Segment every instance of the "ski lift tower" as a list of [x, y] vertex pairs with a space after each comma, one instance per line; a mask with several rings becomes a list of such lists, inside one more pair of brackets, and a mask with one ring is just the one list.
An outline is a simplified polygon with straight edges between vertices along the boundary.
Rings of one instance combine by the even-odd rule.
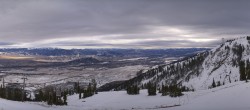
[[23, 83], [22, 92], [22, 101], [24, 101], [24, 97], [26, 97], [25, 92], [26, 83], [27, 77], [25, 76], [20, 79], [23, 79]]

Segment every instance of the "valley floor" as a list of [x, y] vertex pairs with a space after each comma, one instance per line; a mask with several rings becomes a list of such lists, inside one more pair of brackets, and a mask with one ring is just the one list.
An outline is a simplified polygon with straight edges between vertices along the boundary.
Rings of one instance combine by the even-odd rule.
[[[0, 99], [0, 110], [122, 110], [139, 109], [143, 110], [148, 109], [176, 110], [250, 110], [250, 102], [249, 104], [250, 96], [250, 83], [240, 82], [236, 82], [238, 83], [233, 83], [218, 87], [213, 89], [205, 90], [201, 90], [193, 92], [185, 92], [184, 96], [176, 98], [171, 98], [167, 96], [162, 96], [159, 94], [156, 96], [147, 96], [147, 90], [141, 90], [139, 95], [127, 95], [125, 91], [101, 92], [91, 97], [84, 99], [79, 100], [78, 95], [68, 96], [68, 106], [49, 106], [44, 103], [40, 102], [41, 103], [33, 102], [21, 102], [11, 101], [3, 99]], [[180, 105], [182, 106], [175, 106]]]

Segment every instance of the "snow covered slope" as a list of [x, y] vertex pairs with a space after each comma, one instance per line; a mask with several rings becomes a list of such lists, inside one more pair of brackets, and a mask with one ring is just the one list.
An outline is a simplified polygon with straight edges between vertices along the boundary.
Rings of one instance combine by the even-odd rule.
[[148, 96], [146, 90], [141, 90], [139, 95], [129, 95], [124, 91], [101, 92], [91, 97], [84, 99], [78, 99], [78, 95], [68, 96], [68, 106], [49, 106], [44, 103], [39, 102], [19, 102], [11, 101], [3, 99], [0, 99], [0, 110], [130, 110], [134, 109], [139, 110], [151, 109], [168, 110], [249, 110], [250, 108], [249, 101], [250, 97], [249, 92], [250, 94], [250, 83], [246, 83], [243, 81], [238, 81], [240, 82], [235, 82], [215, 88], [206, 90], [198, 90], [194, 92], [184, 92], [183, 96], [176, 98], [172, 98], [168, 96], [161, 96], [161, 94], [157, 94], [157, 96]]
[[160, 88], [162, 84], [166, 85], [177, 84], [190, 88], [188, 89], [196, 89], [194, 90], [202, 89], [206, 89], [211, 88], [213, 81], [218, 85], [221, 85], [230, 83], [235, 82], [240, 80], [239, 65], [240, 61], [248, 61], [250, 57], [250, 41], [245, 37], [232, 40], [228, 40], [228, 41], [220, 45], [209, 51], [204, 52], [188, 58], [183, 59], [171, 64], [165, 65], [156, 66], [128, 81], [115, 88], [115, 89], [119, 90], [126, 89], [127, 86], [138, 84], [143, 88], [148, 82], [152, 82], [156, 83]]
[[[202, 64], [202, 69], [203, 69], [198, 77], [195, 77], [183, 82], [183, 85], [190, 86], [188, 87], [192, 86], [196, 89], [207, 89], [212, 84], [213, 80], [217, 83], [224, 84], [226, 84], [240, 80], [239, 65], [239, 61], [244, 61], [249, 60], [250, 56], [250, 47], [249, 49], [250, 44], [246, 37], [242, 37], [234, 40], [229, 41], [219, 46], [218, 46], [210, 51], [208, 56], [207, 56]], [[244, 48], [241, 52], [240, 48], [242, 47]]]
[[250, 90], [250, 83], [246, 83], [241, 81], [238, 82], [229, 84], [215, 88], [207, 90], [203, 90], [197, 91], [193, 93], [188, 94], [190, 102], [182, 104], [182, 106], [174, 107], [175, 108], [170, 108], [167, 110], [250, 110], [249, 100], [250, 98], [250, 94], [249, 96]]

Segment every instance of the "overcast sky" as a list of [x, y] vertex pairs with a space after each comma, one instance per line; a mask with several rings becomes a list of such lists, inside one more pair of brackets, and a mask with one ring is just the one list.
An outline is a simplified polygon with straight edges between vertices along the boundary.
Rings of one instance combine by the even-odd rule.
[[148, 48], [203, 47], [213, 47], [220, 43], [222, 38], [228, 39], [243, 36], [250, 35], [250, 0], [175, 0], [15, 0], [0, 0], [0, 47], [9, 48], [27, 47], [32, 48], [47, 47], [70, 48]]

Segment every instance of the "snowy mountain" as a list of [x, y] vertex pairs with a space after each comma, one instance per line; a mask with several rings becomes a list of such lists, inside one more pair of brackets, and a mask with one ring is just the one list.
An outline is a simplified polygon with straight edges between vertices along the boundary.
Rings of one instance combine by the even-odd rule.
[[[250, 76], [250, 75], [246, 75], [250, 72], [246, 67], [250, 66], [249, 62], [250, 54], [250, 42], [249, 37], [238, 38], [233, 40], [229, 40], [222, 44], [209, 51], [203, 52], [195, 55], [191, 57], [188, 57], [167, 65], [163, 65], [155, 66], [148, 70], [141, 73], [136, 77], [127, 81], [126, 81], [118, 86], [114, 87], [115, 90], [120, 90], [132, 85], [138, 85], [142, 88], [145, 88], [145, 85], [150, 82], [155, 83], [160, 87], [163, 85], [168, 85], [177, 84], [185, 87], [190, 90], [195, 90], [212, 88], [214, 82], [214, 86], [218, 86], [246, 79], [246, 76]], [[240, 67], [243, 67], [242, 71], [246, 70], [244, 74], [247, 74], [242, 78], [240, 71]], [[242, 61], [244, 65], [245, 66], [241, 66]]]

